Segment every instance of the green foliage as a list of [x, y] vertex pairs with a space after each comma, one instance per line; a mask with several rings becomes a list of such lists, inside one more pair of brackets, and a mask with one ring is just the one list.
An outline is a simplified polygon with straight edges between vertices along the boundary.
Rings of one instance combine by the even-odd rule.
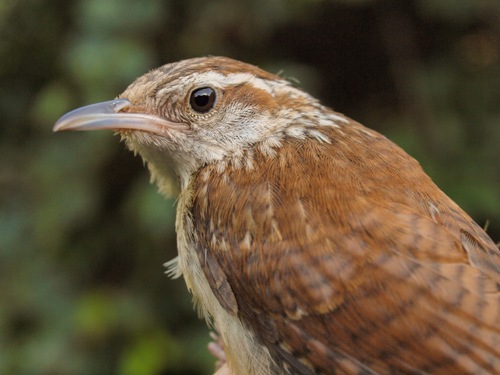
[[148, 0], [21, 0], [0, 2], [0, 226], [0, 374], [209, 374], [215, 361], [207, 354], [208, 330], [197, 318], [183, 280], [167, 280], [162, 264], [176, 255], [174, 226], [175, 216], [174, 200], [159, 196], [140, 160], [127, 153], [112, 134], [53, 134], [51, 128], [58, 117], [72, 108], [117, 96], [134, 78], [159, 65], [186, 57], [221, 54], [241, 59], [293, 78], [325, 103], [386, 134], [417, 158], [438, 184], [482, 225], [490, 221], [489, 232], [497, 242], [500, 238], [500, 47], [499, 1], [412, 0], [397, 2], [368, 1], [252, 0], [246, 1]]

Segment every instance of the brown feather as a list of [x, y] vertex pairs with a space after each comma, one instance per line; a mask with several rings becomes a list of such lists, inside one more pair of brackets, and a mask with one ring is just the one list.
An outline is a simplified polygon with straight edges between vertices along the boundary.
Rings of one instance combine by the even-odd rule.
[[[292, 373], [330, 373], [337, 367], [339, 373], [420, 371], [436, 373], [493, 372], [500, 367], [500, 306], [498, 249], [476, 224], [433, 184], [414, 160], [386, 138], [373, 132], [365, 133], [359, 124], [353, 123], [339, 131], [333, 128], [321, 129], [332, 141], [286, 139], [277, 157], [272, 159], [256, 153], [253, 170], [227, 167], [222, 175], [214, 165], [205, 166], [193, 179], [193, 201], [190, 209], [199, 242], [197, 249], [201, 263], [209, 254], [215, 258], [234, 292], [242, 322], [255, 332], [278, 362], [284, 362]], [[358, 141], [347, 147], [338, 146], [353, 137]], [[217, 282], [204, 272], [211, 285]], [[221, 250], [220, 242], [229, 245]]]

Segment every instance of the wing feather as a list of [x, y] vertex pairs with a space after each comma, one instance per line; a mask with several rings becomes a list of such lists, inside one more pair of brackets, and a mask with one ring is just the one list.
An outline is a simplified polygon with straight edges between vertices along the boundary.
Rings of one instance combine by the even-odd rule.
[[[382, 136], [366, 135], [365, 143], [338, 148], [342, 134], [330, 134], [330, 143], [287, 141], [274, 159], [256, 154], [252, 170], [227, 167], [224, 178], [214, 167], [207, 166], [209, 178], [195, 178], [193, 191], [208, 192], [205, 196], [193, 196], [192, 216], [200, 243], [197, 250], [201, 262], [208, 255], [216, 263], [217, 279], [212, 271], [205, 269], [205, 274], [222, 306], [237, 306], [238, 315], [268, 349], [275, 360], [290, 372], [299, 374], [324, 373], [432, 372], [439, 373], [496, 371], [500, 366], [500, 252], [484, 232], [432, 183], [414, 160]], [[378, 174], [382, 167], [392, 178], [381, 181]], [[358, 157], [368, 148], [372, 154], [362, 159]], [[360, 125], [354, 124], [347, 131], [359, 131]]]

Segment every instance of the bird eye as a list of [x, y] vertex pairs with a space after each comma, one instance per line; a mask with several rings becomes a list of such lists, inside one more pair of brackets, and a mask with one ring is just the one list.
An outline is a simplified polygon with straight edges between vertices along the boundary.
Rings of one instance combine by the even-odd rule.
[[206, 113], [212, 109], [215, 103], [216, 98], [216, 94], [215, 90], [209, 87], [204, 87], [196, 89], [191, 93], [190, 98], [190, 104], [193, 110], [199, 113]]

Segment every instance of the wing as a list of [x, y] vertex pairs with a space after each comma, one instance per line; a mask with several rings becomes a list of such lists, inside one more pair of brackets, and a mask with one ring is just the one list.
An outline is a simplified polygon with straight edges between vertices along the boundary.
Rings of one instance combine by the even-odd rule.
[[[242, 322], [253, 331], [279, 364], [290, 372], [300, 374], [333, 373], [426, 372], [438, 373], [493, 372], [500, 367], [500, 252], [486, 234], [455, 204], [434, 185], [414, 160], [384, 137], [354, 124], [342, 134], [328, 134], [330, 142], [286, 140], [275, 158], [255, 153], [251, 170], [228, 166], [224, 174], [209, 166], [196, 177], [192, 209], [193, 221], [199, 242], [197, 251], [206, 276], [217, 298], [227, 310], [237, 312]], [[363, 142], [342, 148], [343, 137], [350, 131], [363, 136]]]

